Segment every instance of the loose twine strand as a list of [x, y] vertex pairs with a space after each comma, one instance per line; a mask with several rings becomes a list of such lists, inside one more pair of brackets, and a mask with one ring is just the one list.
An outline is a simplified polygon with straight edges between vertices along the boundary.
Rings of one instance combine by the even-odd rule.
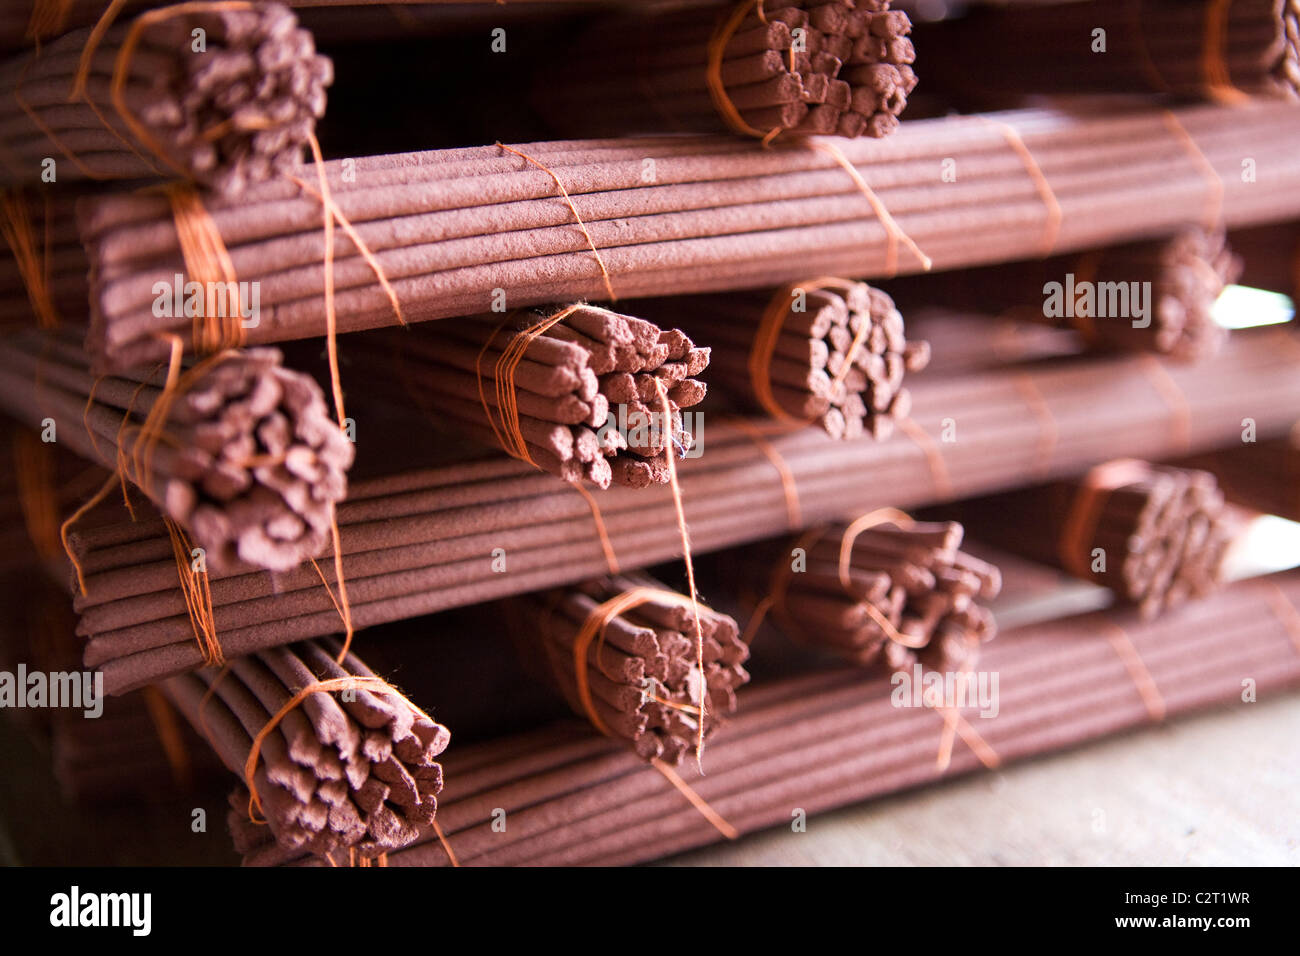
[[[588, 651], [595, 640], [597, 659], [602, 649], [608, 624], [618, 615], [653, 601], [691, 610], [696, 628], [700, 685], [700, 702], [697, 708], [655, 698], [665, 705], [697, 716], [699, 732], [696, 750], [697, 768], [703, 777], [702, 752], [708, 690], [703, 664], [703, 643], [701, 625], [701, 610], [706, 608], [697, 601], [688, 551], [688, 579], [691, 583], [691, 595], [687, 596], [659, 588], [640, 586], [629, 589], [601, 603], [591, 610], [574, 638], [573, 661], [577, 695], [588, 719], [599, 732], [606, 736], [614, 736], [612, 731], [599, 715], [591, 692], [588, 668]], [[736, 839], [739, 833], [668, 765], [657, 757], [649, 762], [727, 839]]]
[[51, 220], [48, 194], [43, 222], [44, 242], [44, 254], [39, 249], [27, 205], [22, 195], [16, 190], [0, 190], [0, 231], [13, 254], [15, 262], [40, 328], [53, 329], [60, 325], [60, 319], [53, 302], [49, 272], [51, 259], [49, 253]]

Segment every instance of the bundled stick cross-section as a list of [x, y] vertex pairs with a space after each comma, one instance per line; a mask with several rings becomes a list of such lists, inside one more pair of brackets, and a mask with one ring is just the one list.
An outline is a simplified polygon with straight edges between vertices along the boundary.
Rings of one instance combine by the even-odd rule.
[[0, 71], [0, 87], [13, 92], [0, 100], [0, 136], [4, 141], [0, 171], [6, 183], [41, 182], [46, 158], [56, 159], [59, 179], [113, 179], [179, 175], [226, 193], [238, 193], [249, 183], [265, 180], [300, 161], [301, 154], [325, 108], [326, 89], [332, 79], [331, 60], [316, 53], [311, 33], [298, 27], [295, 15], [283, 4], [236, 2], [192, 3], [145, 12], [129, 24], [115, 24], [97, 39], [90, 30], [77, 30], [32, 53], [14, 57]]
[[[628, 741], [639, 756], [674, 764], [719, 726], [721, 716], [736, 710], [735, 690], [750, 679], [743, 665], [749, 654], [733, 619], [667, 589], [644, 575], [607, 577], [566, 588], [515, 599], [511, 607], [519, 621], [516, 632], [521, 651], [559, 689], [575, 712], [589, 719], [602, 733]], [[700, 725], [703, 699], [703, 735]]]
[[[262, 843], [267, 827], [279, 846], [326, 856], [339, 849], [352, 849], [369, 857], [410, 844], [434, 818], [443, 777], [438, 758], [450, 741], [450, 733], [349, 653], [338, 663], [338, 648], [327, 642], [306, 642], [232, 660], [227, 670], [205, 670], [169, 680], [163, 685], [168, 696], [212, 745], [224, 764], [245, 782], [232, 797], [231, 827], [240, 853]], [[252, 822], [255, 813], [268, 827]]]
[[716, 6], [674, 11], [642, 11], [593, 29], [566, 52], [566, 64], [557, 70], [552, 63], [533, 97], [558, 126], [590, 135], [602, 133], [725, 129], [757, 137], [787, 133], [885, 136], [892, 132], [916, 82], [910, 20], [905, 12], [889, 9], [889, 0], [799, 0], [764, 4], [761, 0], [741, 0], [720, 12]]
[[373, 337], [361, 337], [348, 348], [354, 367], [395, 398], [416, 404], [426, 415], [569, 481], [590, 480], [603, 489], [614, 483], [636, 487], [668, 482], [667, 454], [688, 454], [693, 440], [680, 411], [703, 400], [707, 386], [695, 377], [709, 365], [710, 349], [697, 347], [683, 332], [594, 306], [580, 305], [512, 315], [505, 320], [450, 321]]
[[286, 570], [321, 552], [326, 545], [336, 503], [343, 498], [355, 449], [330, 416], [319, 386], [310, 377], [283, 367], [279, 350], [265, 348], [221, 353], [190, 367], [169, 387], [165, 370], [156, 367], [121, 376], [92, 376], [79, 344], [65, 335], [28, 332], [0, 340], [0, 406], [34, 428], [47, 430], [51, 419], [54, 439], [137, 484], [165, 515], [190, 532], [212, 569], [240, 562], [274, 570]]
[[769, 583], [769, 592], [760, 607], [770, 607], [774, 621], [796, 641], [832, 652], [859, 665], [881, 664], [891, 670], [909, 669], [915, 664], [945, 672], [970, 670], [982, 644], [995, 636], [996, 626], [991, 612], [978, 601], [996, 597], [1002, 586], [998, 568], [959, 550], [964, 528], [955, 522], [917, 522], [888, 508], [885, 513], [871, 513], [856, 521], [821, 527], [773, 548], [751, 552], [744, 562], [755, 580]]
[[730, 393], [773, 418], [793, 424], [816, 423], [834, 438], [854, 439], [866, 432], [877, 438], [889, 437], [894, 420], [908, 417], [911, 396], [903, 386], [904, 374], [925, 369], [930, 357], [929, 343], [906, 340], [903, 319], [888, 295], [864, 283], [830, 278], [792, 283], [774, 291], [676, 297], [639, 303], [638, 310], [655, 318], [671, 316], [691, 332], [707, 337], [711, 347], [710, 378]]
[[1167, 239], [1124, 244], [1070, 255], [902, 280], [890, 291], [910, 309], [922, 303], [994, 314], [1003, 305], [1002, 315], [1075, 330], [1090, 347], [1167, 354], [1182, 360], [1198, 360], [1216, 354], [1229, 334], [1213, 317], [1213, 307], [1224, 288], [1238, 280], [1242, 261], [1228, 248], [1223, 231], [1188, 228]]
[[1075, 576], [1107, 587], [1122, 600], [1135, 604], [1144, 618], [1150, 618], [1191, 598], [1201, 597], [1218, 587], [1221, 561], [1229, 540], [1221, 492], [1213, 475], [1205, 471], [1157, 465], [1133, 459], [1118, 459], [1096, 466], [1079, 478], [1032, 487], [966, 502], [960, 511], [968, 529], [980, 539], [1007, 550], [1066, 570]]

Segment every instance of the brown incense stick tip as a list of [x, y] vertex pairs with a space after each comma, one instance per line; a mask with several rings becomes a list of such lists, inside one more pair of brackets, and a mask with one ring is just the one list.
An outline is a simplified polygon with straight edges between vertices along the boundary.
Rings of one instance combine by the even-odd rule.
[[312, 378], [283, 367], [281, 354], [276, 349], [255, 349], [221, 355], [173, 399], [166, 429], [186, 434], [184, 446], [176, 449], [179, 458], [163, 489], [161, 505], [172, 518], [189, 528], [212, 568], [227, 566], [235, 560], [276, 571], [288, 570], [323, 551], [328, 541], [335, 505], [346, 493], [346, 474], [354, 455], [354, 447], [331, 418], [320, 388]]
[[1224, 233], [1191, 228], [1177, 235], [1164, 244], [1159, 253], [1160, 266], [1153, 291], [1154, 350], [1189, 362], [1216, 355], [1226, 340], [1228, 331], [1216, 322], [1212, 314], [1214, 305], [1224, 288], [1237, 280], [1241, 273], [1242, 262], [1228, 247]]
[[636, 588], [666, 589], [644, 575], [613, 576], [513, 602], [511, 609], [533, 623], [518, 632], [531, 635], [521, 642], [521, 652], [559, 689], [575, 712], [630, 743], [638, 755], [647, 760], [657, 758], [675, 764], [697, 746], [701, 692], [700, 656], [702, 652], [705, 694], [704, 735], [709, 736], [736, 707], [735, 690], [750, 680], [744, 666], [749, 648], [741, 641], [735, 620], [699, 604], [698, 619], [690, 604], [654, 597], [609, 619], [585, 651], [585, 680], [590, 699], [583, 701], [574, 648], [580, 630], [601, 603]]
[[774, 622], [800, 642], [835, 654], [862, 666], [882, 664], [893, 670], [909, 669], [916, 664], [942, 671], [967, 670], [974, 664], [980, 645], [994, 637], [997, 629], [991, 612], [976, 601], [995, 597], [1002, 587], [999, 569], [959, 550], [964, 530], [955, 522], [917, 522], [907, 527], [882, 522], [859, 532], [852, 539], [848, 567], [841, 572], [841, 550], [850, 526], [832, 525], [805, 549], [798, 566], [791, 564], [794, 542], [787, 542], [750, 560], [754, 573], [773, 581], [773, 592], [780, 596], [773, 608]]
[[231, 796], [230, 827], [237, 851], [248, 854], [273, 841], [282, 849], [305, 851], [324, 857], [342, 849], [370, 857], [411, 844], [434, 819], [444, 776], [438, 759], [451, 739], [447, 729], [421, 713], [403, 694], [381, 681], [354, 656], [337, 663], [337, 645], [307, 642], [238, 659], [220, 677], [207, 673], [168, 680], [165, 690], [196, 727], [205, 728], [226, 765], [243, 779], [253, 739], [299, 690], [330, 679], [360, 678], [363, 686], [307, 695], [261, 741], [254, 780], [263, 826], [250, 821], [250, 792], [242, 782]]
[[[250, 10], [213, 10], [167, 18], [145, 29], [144, 42], [152, 49], [176, 51], [175, 74], [156, 73], [143, 78], [150, 85], [146, 101], [138, 110], [140, 118], [169, 157], [197, 181], [228, 194], [238, 194], [247, 184], [266, 180], [300, 162], [316, 121], [325, 114], [326, 89], [332, 81], [332, 61], [316, 53], [312, 34], [297, 26], [297, 17], [283, 4], [264, 4]], [[195, 31], [205, 34], [205, 50], [193, 51]]]

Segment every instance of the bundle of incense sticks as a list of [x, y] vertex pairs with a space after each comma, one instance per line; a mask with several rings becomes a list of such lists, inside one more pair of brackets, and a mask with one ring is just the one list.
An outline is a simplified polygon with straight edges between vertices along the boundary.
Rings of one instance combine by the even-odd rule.
[[1212, 317], [1212, 309], [1222, 290], [1240, 277], [1241, 261], [1228, 247], [1223, 232], [1191, 228], [1165, 240], [1138, 242], [1081, 253], [899, 281], [890, 291], [909, 312], [920, 303], [969, 310], [986, 310], [998, 302], [1015, 318], [1075, 329], [1091, 347], [1157, 352], [1193, 361], [1215, 354], [1228, 334]]
[[1247, 286], [1281, 293], [1289, 296], [1300, 304], [1300, 222], [1288, 222], [1233, 231], [1230, 239], [1233, 249], [1239, 253], [1243, 263], [1240, 283]]
[[[964, 17], [917, 27], [917, 41], [926, 51], [934, 88], [965, 99], [983, 94], [1018, 95], [1037, 92], [1144, 91], [1203, 97], [1235, 103], [1254, 95], [1295, 98], [1300, 92], [1300, 4], [1294, 0], [1192, 0], [1143, 0], [1139, 7], [1129, 0], [1081, 2], [976, 9]], [[999, 64], [998, 69], [987, 69], [991, 58]]]
[[[524, 656], [561, 692], [571, 707], [605, 734], [626, 740], [643, 760], [661, 759], [673, 765], [720, 726], [722, 716], [735, 711], [737, 689], [750, 679], [743, 665], [749, 654], [735, 621], [643, 575], [612, 575], [566, 588], [513, 599], [509, 606], [518, 624], [513, 632]], [[703, 735], [700, 727], [703, 700]]]
[[0, 574], [0, 592], [8, 610], [0, 624], [0, 667], [12, 674], [17, 687], [30, 687], [23, 675], [44, 674], [51, 687], [77, 688], [72, 699], [78, 706], [19, 706], [7, 701], [5, 715], [23, 726], [47, 755], [60, 791], [67, 801], [82, 804], [106, 803], [122, 799], [155, 800], [182, 792], [207, 779], [216, 766], [209, 749], [153, 687], [120, 697], [94, 697], [93, 679], [88, 684], [80, 665], [81, 642], [74, 634], [75, 620], [63, 589], [39, 576], [33, 577], [29, 566]]
[[237, 849], [243, 853], [248, 831], [268, 831], [282, 848], [326, 856], [339, 849], [350, 849], [369, 857], [409, 844], [434, 817], [443, 779], [438, 757], [448, 745], [451, 734], [350, 653], [337, 662], [338, 648], [328, 643], [306, 642], [231, 660], [225, 669], [172, 678], [163, 685], [166, 693], [194, 727], [206, 736], [223, 763], [249, 786], [236, 792], [232, 822]]
[[[1017, 487], [1030, 475], [1050, 478], [1076, 474], [1114, 454], [1176, 455], [1217, 447], [1239, 438], [1242, 418], [1252, 417], [1261, 438], [1280, 433], [1300, 417], [1300, 345], [1287, 329], [1241, 332], [1212, 363], [1186, 367], [1145, 356], [1092, 357], [1010, 375], [994, 371], [929, 380], [924, 372], [912, 387], [914, 425], [885, 441], [834, 441], [817, 429], [770, 429], [761, 443], [762, 426], [730, 427], [722, 420], [709, 426], [704, 455], [680, 462], [679, 481], [693, 552], [717, 550], [886, 505], [904, 508]], [[582, 580], [619, 568], [647, 567], [682, 555], [672, 488], [610, 489], [600, 495], [598, 512], [572, 487], [501, 456], [355, 483], [337, 511], [352, 624], [357, 628]], [[168, 540], [157, 522], [127, 522], [117, 509], [108, 509], [106, 525], [82, 522], [69, 537], [83, 570], [87, 592], [76, 599], [88, 666], [103, 668], [109, 690], [117, 693], [202, 663]], [[339, 614], [313, 566], [272, 576], [247, 566], [209, 575], [215, 635], [228, 656], [338, 630]], [[506, 558], [507, 574], [494, 571], [493, 550]]]
[[889, 437], [895, 420], [908, 416], [911, 399], [903, 386], [904, 374], [922, 370], [930, 359], [929, 343], [905, 339], [903, 319], [888, 295], [863, 283], [837, 279], [817, 279], [767, 291], [699, 296], [679, 296], [638, 302], [638, 311], [661, 322], [670, 316], [690, 331], [707, 338], [712, 347], [710, 377], [731, 395], [775, 419], [795, 424], [816, 423], [834, 438], [857, 438], [865, 432], [879, 438]]
[[330, 416], [319, 386], [311, 378], [283, 367], [277, 349], [227, 351], [194, 365], [169, 386], [165, 369], [155, 367], [115, 377], [93, 377], [81, 348], [65, 334], [28, 332], [0, 339], [0, 408], [86, 458], [113, 470], [139, 487], [167, 517], [188, 530], [212, 567], [241, 563], [286, 571], [321, 552], [328, 539], [336, 502], [343, 499], [354, 448]]
[[418, 407], [428, 418], [507, 452], [567, 481], [590, 480], [603, 489], [614, 483], [636, 487], [668, 482], [667, 454], [686, 454], [692, 441], [680, 411], [703, 400], [707, 386], [696, 377], [709, 365], [710, 349], [698, 347], [681, 331], [594, 306], [581, 304], [472, 321], [457, 321], [358, 338], [347, 347], [352, 374], [363, 373], [385, 393]]
[[534, 85], [534, 99], [543, 115], [560, 128], [585, 134], [724, 129], [756, 137], [816, 134], [883, 137], [897, 129], [898, 118], [917, 82], [908, 14], [889, 8], [889, 0], [799, 0], [781, 4], [739, 0], [728, 12], [709, 7], [661, 12], [643, 10], [598, 26], [578, 39], [557, 64], [548, 62], [544, 80]]
[[[1265, 103], [1246, 109], [1200, 106], [1176, 110], [1094, 104], [1081, 112], [1048, 109], [916, 122], [883, 140], [794, 143], [771, 149], [730, 139], [683, 137], [528, 144], [513, 153], [501, 145], [325, 163], [332, 201], [356, 233], [336, 232], [333, 298], [340, 332], [398, 323], [399, 316], [416, 321], [490, 311], [503, 294], [511, 308], [540, 303], [761, 287], [816, 275], [871, 276], [995, 262], [1130, 240], [1221, 217], [1232, 227], [1300, 216], [1300, 107]], [[261, 322], [244, 333], [248, 343], [322, 335], [326, 329], [322, 206], [314, 187], [277, 181], [253, 188], [238, 202], [215, 198], [206, 205], [214, 231], [228, 251], [232, 277], [260, 283]], [[90, 350], [113, 364], [149, 361], [162, 353], [157, 333], [178, 330], [185, 320], [153, 314], [154, 285], [186, 271], [169, 202], [153, 195], [99, 196], [79, 206], [92, 275]], [[1269, 172], [1246, 184], [1240, 174], [1243, 154]], [[947, 159], [959, 173], [939, 187]]]
[[963, 503], [959, 512], [972, 534], [999, 547], [1060, 568], [1110, 589], [1121, 599], [1136, 604], [1143, 618], [1151, 618], [1189, 599], [1202, 597], [1219, 585], [1219, 567], [1228, 543], [1228, 529], [1224, 522], [1223, 495], [1211, 472], [1152, 464], [1134, 459], [1118, 459], [1096, 466], [1078, 478], [1018, 490]]
[[959, 550], [964, 530], [956, 522], [915, 522], [902, 515], [868, 515], [863, 522], [837, 523], [785, 541], [772, 548], [746, 551], [740, 560], [748, 579], [766, 583], [765, 603], [778, 627], [801, 644], [826, 650], [861, 666], [879, 663], [892, 670], [910, 670], [915, 663], [940, 671], [970, 670], [982, 644], [996, 635], [993, 614], [976, 600], [996, 598], [1002, 586], [998, 568]]
[[281, 4], [214, 3], [171, 7], [145, 13], [131, 23], [114, 25], [100, 36], [78, 29], [31, 54], [19, 55], [0, 68], [0, 85], [14, 93], [0, 101], [0, 132], [5, 142], [0, 171], [4, 183], [49, 181], [48, 157], [56, 160], [58, 179], [124, 179], [176, 174], [230, 194], [238, 193], [248, 184], [265, 180], [296, 164], [325, 108], [325, 91], [332, 79], [331, 61], [316, 53], [311, 33], [299, 28], [292, 12]]
[[1214, 474], [1224, 494], [1230, 501], [1261, 513], [1276, 515], [1300, 522], [1300, 425], [1296, 425], [1287, 435], [1270, 439], [1245, 441], [1213, 451], [1176, 460], [1179, 466], [1208, 470]]
[[[679, 775], [723, 821], [740, 834], [789, 823], [795, 809], [813, 814], [979, 769], [1055, 751], [1214, 706], [1241, 706], [1243, 680], [1249, 678], [1262, 699], [1300, 685], [1299, 575], [1292, 572], [1240, 583], [1150, 623], [1127, 610], [1106, 610], [1005, 631], [981, 655], [987, 692], [944, 693], [946, 708], [930, 709], [918, 683], [902, 689], [889, 675], [844, 668], [752, 686], [743, 691], [740, 711], [710, 742], [702, 774], [688, 761]], [[723, 839], [719, 829], [658, 773], [621, 747], [579, 726], [562, 724], [458, 749], [447, 764], [448, 780], [437, 819], [461, 865], [624, 865], [656, 859]], [[432, 833], [425, 832], [418, 844], [390, 857], [390, 865], [447, 865], [447, 855]], [[293, 859], [271, 846], [246, 862], [272, 864]], [[492, 823], [504, 809], [510, 824], [503, 831]], [[993, 707], [992, 674], [999, 678]]]

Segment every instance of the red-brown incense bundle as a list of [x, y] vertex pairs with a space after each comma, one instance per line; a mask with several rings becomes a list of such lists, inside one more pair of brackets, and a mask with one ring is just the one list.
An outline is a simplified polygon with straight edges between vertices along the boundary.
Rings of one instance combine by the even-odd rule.
[[612, 483], [637, 487], [668, 482], [667, 454], [687, 454], [693, 441], [680, 412], [704, 399], [706, 385], [695, 377], [709, 365], [710, 349], [697, 347], [683, 332], [602, 308], [582, 304], [515, 314], [506, 318], [451, 321], [359, 338], [348, 347], [353, 370], [367, 374], [382, 392], [416, 406], [430, 419], [492, 445], [570, 482], [588, 480], [605, 489]]
[[910, 21], [904, 12], [889, 9], [889, 0], [792, 0], [764, 3], [760, 0], [736, 0], [730, 6], [668, 11], [642, 10], [595, 28], [566, 51], [558, 69], [551, 62], [535, 87], [534, 98], [542, 112], [558, 126], [582, 135], [635, 132], [724, 129], [753, 137], [817, 134], [886, 136], [893, 131], [916, 83]]
[[170, 679], [163, 686], [173, 702], [209, 741], [225, 765], [245, 782], [232, 799], [232, 829], [239, 852], [264, 839], [248, 832], [269, 830], [280, 846], [326, 856], [339, 849], [351, 849], [370, 857], [407, 845], [434, 819], [443, 773], [437, 758], [449, 743], [450, 733], [350, 654], [337, 663], [337, 647], [325, 642], [306, 642], [232, 660], [226, 670], [207, 670]]
[[1297, 97], [1300, 93], [1300, 2], [1293, 0], [1096, 0], [1084, 3], [1017, 4], [999, 9], [985, 5], [963, 17], [917, 27], [917, 41], [926, 51], [933, 88], [951, 96], [967, 99], [987, 94], [1021, 96], [1031, 93], [1150, 92], [1202, 97], [1238, 104], [1249, 96]]
[[335, 504], [343, 498], [355, 449], [331, 418], [319, 386], [309, 376], [284, 368], [275, 348], [224, 352], [190, 367], [169, 387], [166, 370], [158, 367], [120, 376], [92, 376], [80, 345], [65, 334], [28, 332], [0, 340], [0, 407], [91, 461], [116, 471], [139, 487], [165, 515], [190, 532], [193, 544], [205, 550], [204, 564], [214, 569], [240, 562], [273, 570], [287, 570], [320, 553], [328, 540]]
[[834, 438], [857, 438], [865, 432], [882, 439], [889, 436], [894, 421], [908, 416], [911, 398], [903, 385], [905, 373], [921, 371], [929, 363], [929, 343], [906, 340], [903, 319], [888, 295], [861, 282], [828, 278], [793, 283], [775, 290], [644, 300], [637, 311], [661, 321], [670, 318], [711, 343], [710, 379], [758, 411], [792, 425], [816, 423]]
[[704, 739], [718, 728], [721, 716], [735, 711], [737, 689], [750, 679], [743, 665], [749, 654], [733, 619], [668, 589], [644, 575], [620, 575], [514, 600], [510, 606], [517, 621], [515, 631], [521, 650], [565, 697], [572, 709], [607, 735], [627, 740], [640, 757], [676, 764], [700, 741], [700, 706], [704, 699]]
[[113, 25], [99, 38], [89, 30], [77, 30], [32, 53], [17, 56], [0, 69], [0, 87], [13, 92], [0, 100], [0, 138], [4, 139], [0, 175], [5, 183], [50, 182], [52, 160], [59, 181], [181, 176], [226, 193], [239, 193], [246, 184], [266, 180], [300, 161], [301, 154], [325, 108], [325, 90], [333, 78], [330, 60], [316, 53], [311, 34], [297, 26], [296, 16], [284, 5], [228, 2], [187, 4], [144, 13], [133, 22]]
[[1191, 228], [1165, 240], [1137, 242], [1073, 255], [935, 275], [900, 282], [890, 290], [909, 312], [923, 304], [1005, 315], [1077, 331], [1090, 347], [1167, 354], [1186, 361], [1208, 357], [1219, 351], [1228, 333], [1211, 315], [1220, 293], [1240, 275], [1241, 262], [1228, 247], [1223, 232]]
[[1131, 459], [1118, 459], [1095, 467], [1080, 478], [1017, 490], [964, 503], [959, 511], [968, 529], [982, 541], [1062, 569], [1112, 590], [1122, 600], [1135, 604], [1146, 619], [1192, 598], [1202, 597], [1218, 586], [1221, 560], [1228, 543], [1228, 531], [1224, 521], [1222, 493], [1210, 472], [1158, 465]]
[[993, 638], [997, 630], [991, 612], [977, 601], [995, 598], [1002, 587], [999, 569], [959, 550], [964, 528], [955, 522], [915, 522], [900, 513], [871, 513], [856, 521], [820, 528], [776, 547], [746, 552], [747, 575], [769, 587], [765, 601], [776, 623], [796, 641], [832, 652], [861, 666], [879, 662], [891, 670], [907, 670], [915, 664], [947, 672], [971, 669], [980, 645]]

